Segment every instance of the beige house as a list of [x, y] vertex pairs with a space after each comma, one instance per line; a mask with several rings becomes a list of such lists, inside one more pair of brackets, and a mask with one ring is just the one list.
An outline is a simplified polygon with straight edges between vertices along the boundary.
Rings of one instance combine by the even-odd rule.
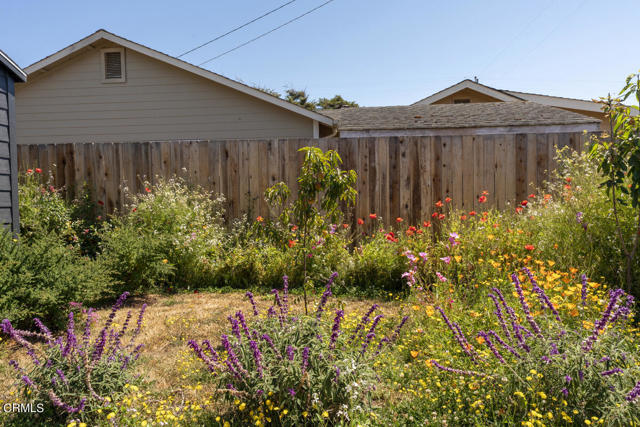
[[411, 105], [454, 104], [500, 102], [516, 102], [528, 101], [543, 105], [559, 108], [601, 120], [601, 130], [609, 130], [609, 122], [602, 110], [602, 105], [593, 101], [512, 91], [496, 89], [467, 79], [416, 102]]
[[28, 82], [16, 88], [17, 144], [41, 144], [46, 143], [245, 139], [284, 137], [310, 138], [332, 134], [333, 120], [325, 115], [310, 111], [251, 87], [110, 33], [104, 30], [99, 31], [27, 67]]

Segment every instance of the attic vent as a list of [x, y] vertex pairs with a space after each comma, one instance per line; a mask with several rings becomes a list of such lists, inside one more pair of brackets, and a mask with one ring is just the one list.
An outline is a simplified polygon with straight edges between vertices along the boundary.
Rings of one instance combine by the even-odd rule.
[[112, 82], [125, 82], [125, 66], [124, 49], [120, 48], [113, 48], [111, 49], [104, 49], [102, 52], [103, 78], [103, 82], [111, 83]]

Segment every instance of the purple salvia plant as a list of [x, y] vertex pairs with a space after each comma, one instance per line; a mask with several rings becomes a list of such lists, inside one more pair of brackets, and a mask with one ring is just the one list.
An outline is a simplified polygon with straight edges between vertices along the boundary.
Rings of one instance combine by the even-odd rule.
[[535, 321], [532, 315], [528, 304], [524, 296], [517, 274], [513, 273], [511, 277], [517, 293], [521, 305], [526, 318], [528, 322], [531, 326], [534, 333], [541, 337], [542, 333], [539, 327]]
[[398, 337], [400, 332], [402, 328], [408, 320], [410, 316], [404, 316], [399, 324], [395, 329], [393, 334], [390, 340], [387, 340], [387, 342], [395, 342]]
[[219, 360], [219, 356], [217, 352], [213, 349], [211, 344], [209, 340], [203, 340], [202, 344], [203, 348], [207, 350], [211, 356], [211, 359], [216, 362], [220, 361]]
[[209, 357], [204, 353], [204, 349], [198, 345], [195, 340], [190, 340], [188, 343], [189, 347], [191, 347], [198, 357], [206, 364], [210, 371], [214, 371], [218, 366], [216, 362], [213, 358]]
[[57, 407], [69, 413], [76, 413], [81, 412], [84, 408], [86, 402], [86, 398], [82, 399], [77, 407], [73, 407], [68, 404], [63, 402], [52, 390], [48, 390], [48, 395], [52, 403]]
[[295, 349], [293, 346], [289, 345], [286, 347], [287, 358], [289, 361], [293, 361], [294, 359], [295, 353]]
[[263, 334], [261, 338], [266, 342], [279, 359], [282, 359], [282, 356], [278, 350], [275, 346], [272, 339], [271, 338], [268, 334]]
[[39, 318], [33, 318], [34, 322], [36, 326], [40, 331], [48, 340], [52, 340], [52, 335], [50, 331], [42, 322]]
[[379, 306], [378, 304], [373, 304], [357, 325], [355, 330], [351, 337], [350, 336], [349, 342], [351, 342], [357, 337], [359, 332], [369, 323], [369, 319], [371, 315]]
[[373, 332], [369, 332], [363, 341], [361, 348], [360, 354], [363, 355], [366, 351], [370, 343], [375, 336], [375, 333]]
[[389, 338], [385, 337], [381, 339], [378, 345], [375, 355], [377, 355], [381, 352], [383, 347], [385, 343], [389, 343], [390, 342]]
[[288, 289], [289, 285], [288, 276], [284, 275], [286, 276], [283, 276], [283, 295], [282, 299], [283, 309], [283, 313], [286, 319], [288, 316], [289, 311], [288, 296]]
[[443, 366], [436, 361], [432, 359], [431, 363], [439, 369], [443, 371], [454, 373], [460, 375], [467, 376], [490, 377], [490, 376], [486, 374], [481, 372], [461, 370], [447, 367]]
[[240, 329], [238, 321], [235, 318], [230, 315], [227, 318], [231, 324], [232, 331], [232, 335], [234, 335], [238, 340], [242, 340], [241, 339]]
[[75, 327], [73, 315], [73, 312], [71, 311], [68, 316], [68, 323], [66, 339], [66, 344], [62, 352], [62, 357], [65, 358], [68, 356], [70, 352], [76, 348], [77, 342], [74, 329]]
[[524, 267], [523, 270], [527, 275], [530, 281], [532, 286], [532, 290], [537, 294], [540, 300], [542, 305], [547, 307], [552, 313], [558, 322], [561, 322], [561, 319], [557, 310], [552, 303], [542, 288], [538, 285], [532, 272], [528, 268]]
[[247, 339], [250, 339], [250, 334], [247, 325], [244, 315], [242, 311], [238, 311], [235, 316], [238, 320], [243, 331], [247, 337]]
[[244, 369], [232, 348], [230, 343], [228, 339], [228, 335], [221, 335], [221, 340], [224, 348], [227, 353], [227, 361], [234, 367], [237, 372], [243, 376], [247, 376], [247, 371]]
[[246, 296], [247, 296], [252, 306], [254, 316], [258, 316], [259, 314], [257, 307], [255, 302], [253, 293], [249, 291], [247, 291], [245, 295]]
[[474, 362], [476, 358], [479, 358], [477, 353], [476, 353], [475, 349], [471, 343], [469, 343], [457, 322], [451, 322], [461, 340], [464, 345], [464, 348], [467, 348]]
[[337, 272], [333, 272], [329, 280], [326, 285], [325, 290], [322, 296], [316, 312], [316, 319], [319, 320], [321, 316], [328, 299], [332, 294], [331, 290], [331, 286], [338, 274]]
[[622, 321], [626, 320], [629, 315], [634, 302], [634, 296], [627, 294], [626, 297], [626, 302], [625, 306], [619, 306], [612, 317], [610, 323], [615, 324], [620, 318]]
[[253, 340], [249, 340], [249, 345], [253, 353], [253, 355], [259, 377], [261, 378], [263, 377], [262, 356], [262, 355], [258, 346], [257, 342]]
[[340, 333], [341, 333], [340, 326], [341, 321], [344, 317], [344, 311], [342, 310], [337, 310], [332, 329], [332, 333], [330, 339], [330, 349], [334, 349], [335, 347], [336, 341]]
[[277, 289], [272, 289], [271, 293], [274, 294], [275, 302], [279, 309], [280, 314], [278, 314], [279, 321], [281, 326], [283, 327], [285, 322], [284, 308]]
[[512, 347], [503, 340], [500, 337], [495, 331], [489, 329], [488, 334], [492, 337], [504, 348], [512, 354], [518, 358], [521, 358], [520, 354]]
[[489, 336], [486, 332], [482, 331], [478, 333], [478, 336], [484, 338], [485, 342], [494, 355], [499, 361], [500, 363], [504, 364], [506, 363], [504, 359], [491, 340]]
[[450, 321], [441, 307], [437, 306], [435, 308], [439, 311], [445, 322], [453, 334], [458, 343], [464, 352], [468, 356], [476, 363], [475, 357], [465, 343], [468, 344], [467, 340], [459, 335], [458, 330]]
[[610, 299], [608, 304], [602, 315], [601, 319], [595, 322], [594, 327], [592, 333], [583, 343], [582, 347], [585, 352], [589, 352], [592, 348], [593, 344], [597, 341], [599, 334], [607, 325], [610, 319], [612, 310], [616, 304], [618, 300], [625, 292], [621, 289], [616, 289], [610, 293]]
[[497, 298], [494, 294], [490, 293], [488, 295], [493, 301], [496, 308], [495, 314], [506, 336], [510, 339], [511, 337], [510, 333], [506, 324], [504, 320], [502, 309], [501, 310], [500, 304]]
[[269, 318], [276, 317], [276, 312], [273, 306], [271, 306], [267, 311], [267, 315]]
[[587, 282], [587, 276], [584, 274], [582, 274], [581, 277], [582, 288], [581, 289], [581, 296], [582, 306], [586, 308], [587, 298], [588, 285]]
[[308, 366], [309, 354], [309, 347], [304, 347], [302, 353], [302, 364], [301, 362], [302, 376], [305, 373]]
[[623, 373], [624, 371], [620, 368], [617, 367], [615, 368], [601, 372], [600, 375], [604, 376], [608, 376], [613, 375], [619, 373]]
[[631, 391], [626, 395], [625, 399], [630, 402], [634, 402], [640, 395], [640, 381], [638, 381]]

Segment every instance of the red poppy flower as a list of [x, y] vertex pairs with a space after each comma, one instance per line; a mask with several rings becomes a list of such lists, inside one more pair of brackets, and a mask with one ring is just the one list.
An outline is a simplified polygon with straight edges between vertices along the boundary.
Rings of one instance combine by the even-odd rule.
[[568, 177], [564, 179], [566, 180], [565, 181], [568, 183], [570, 183], [572, 180], [572, 178]]
[[522, 207], [516, 207], [516, 213], [521, 213], [523, 209]]
[[385, 237], [386, 239], [393, 242], [397, 242], [397, 238], [396, 238], [394, 233], [392, 232], [390, 232], [385, 235]]
[[439, 216], [438, 214], [438, 219], [441, 220], [443, 220], [445, 218], [445, 214], [440, 214]]
[[467, 216], [465, 215], [461, 215], [461, 220], [463, 221], [467, 219]]
[[292, 231], [296, 231], [298, 228], [298, 226], [297, 225], [293, 225], [291, 229]]
[[289, 241], [288, 239], [288, 247], [291, 248], [295, 246], [296, 245], [296, 241], [290, 239]]
[[32, 174], [33, 172], [33, 170], [31, 169], [27, 169], [27, 174]]
[[406, 232], [407, 236], [413, 236], [415, 234], [414, 231], [407, 229]]
[[256, 219], [257, 222], [263, 222], [264, 220], [265, 219], [261, 216], [258, 216]]
[[474, 216], [476, 215], [476, 211], [470, 211], [469, 214], [470, 216]]
[[36, 173], [40, 174], [42, 173], [42, 169], [38, 168], [36, 168], [35, 171]]
[[435, 203], [435, 206], [439, 208], [443, 206], [443, 204], [441, 200], [439, 200], [439, 201]]
[[377, 219], [377, 215], [374, 213], [370, 214], [369, 213], [369, 218], [371, 219], [375, 219], [373, 220]]
[[342, 225], [344, 229], [348, 228], [349, 226], [349, 224], [343, 223]]
[[533, 194], [529, 194], [528, 198], [535, 198], [535, 194], [531, 193]]
[[528, 202], [527, 200], [523, 200], [521, 203], [522, 206], [527, 206]]
[[104, 202], [100, 200], [97, 201], [98, 205], [103, 206], [104, 206]]
[[399, 218], [396, 218], [396, 220], [398, 223], [403, 222], [403, 219], [401, 217], [397, 217]]
[[427, 228], [430, 227], [432, 226], [430, 225], [432, 225], [430, 221], [424, 221], [423, 224], [423, 226]]
[[433, 218], [437, 218], [438, 217], [438, 213], [437, 212], [433, 212], [435, 213], [432, 213], [431, 217]]
[[418, 234], [422, 234], [423, 232], [423, 230], [419, 229], [415, 232]]
[[533, 245], [529, 244], [527, 245], [525, 245], [524, 248], [529, 251], [532, 251], [536, 248]]
[[151, 189], [149, 187], [145, 187], [145, 191], [148, 193], [152, 192], [151, 191]]
[[364, 220], [360, 218], [359, 217], [357, 221], [358, 225], [362, 225], [364, 224]]
[[485, 195], [481, 195], [478, 199], [479, 203], [485, 203], [487, 199]]
[[571, 185], [567, 184], [565, 184], [564, 187], [565, 189], [569, 190], [571, 189]]
[[452, 199], [450, 197], [446, 197], [445, 200], [446, 203], [450, 203]]
[[137, 210], [138, 209], [134, 207], [132, 210], [132, 212], [136, 212]]

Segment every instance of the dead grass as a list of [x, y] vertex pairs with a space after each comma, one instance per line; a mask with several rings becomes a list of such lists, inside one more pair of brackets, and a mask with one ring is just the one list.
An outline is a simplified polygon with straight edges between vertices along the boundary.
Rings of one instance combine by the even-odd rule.
[[[144, 380], [152, 383], [152, 390], [161, 394], [165, 392], [169, 393], [182, 388], [185, 382], [185, 377], [179, 366], [181, 354], [188, 354], [187, 344], [190, 339], [201, 340], [210, 339], [212, 343], [218, 343], [220, 335], [230, 329], [227, 317], [242, 309], [250, 319], [251, 307], [243, 292], [231, 293], [205, 293], [181, 294], [168, 296], [154, 295], [129, 300], [116, 316], [115, 323], [121, 325], [128, 310], [133, 310], [131, 323], [135, 323], [138, 311], [144, 302], [148, 304], [142, 331], [137, 341], [145, 345], [136, 369], [142, 375]], [[341, 299], [331, 298], [328, 309], [345, 308], [350, 312], [363, 313], [375, 302], [381, 305], [381, 313], [388, 317], [394, 316], [399, 309], [400, 303], [347, 298]], [[5, 384], [15, 383], [15, 374], [8, 364], [8, 360], [15, 359], [24, 366], [29, 364], [28, 356], [5, 340], [0, 343], [0, 380]], [[291, 296], [290, 301], [291, 308], [294, 313], [302, 314], [305, 308], [301, 296]], [[269, 296], [257, 296], [256, 301], [259, 309], [263, 314], [273, 302], [273, 298]], [[111, 310], [106, 308], [98, 311], [99, 320], [95, 324], [96, 328], [100, 326]], [[0, 394], [0, 399], [8, 401], [10, 389], [15, 391], [14, 387], [4, 387]], [[314, 311], [317, 296], [311, 296], [309, 309]]]

